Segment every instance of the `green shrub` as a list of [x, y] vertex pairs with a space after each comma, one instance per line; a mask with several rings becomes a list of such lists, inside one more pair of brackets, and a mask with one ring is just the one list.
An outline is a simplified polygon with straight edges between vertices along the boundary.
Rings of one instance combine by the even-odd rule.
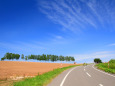
[[105, 71], [106, 72], [111, 72], [111, 70], [106, 68]]
[[109, 63], [109, 68], [114, 69], [115, 69], [115, 63]]
[[115, 59], [112, 59], [108, 62], [111, 63], [115, 63]]
[[83, 66], [87, 66], [88, 64], [87, 63], [83, 63]]
[[102, 63], [95, 65], [100, 69], [106, 71], [104, 72], [115, 73], [115, 63], [109, 63], [109, 69], [108, 67], [108, 63]]

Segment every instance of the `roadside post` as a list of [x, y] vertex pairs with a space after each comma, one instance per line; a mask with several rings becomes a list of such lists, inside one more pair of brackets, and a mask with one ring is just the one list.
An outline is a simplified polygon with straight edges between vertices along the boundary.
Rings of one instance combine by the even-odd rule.
[[61, 69], [62, 67], [62, 62], [61, 64]]
[[108, 69], [109, 67], [109, 60], [108, 62]]

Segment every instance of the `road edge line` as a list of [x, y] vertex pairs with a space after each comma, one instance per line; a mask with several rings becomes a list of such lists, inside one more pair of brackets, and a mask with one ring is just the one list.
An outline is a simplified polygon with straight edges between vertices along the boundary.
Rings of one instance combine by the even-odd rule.
[[115, 77], [115, 76], [108, 73], [107, 73], [95, 68], [94, 65], [92, 67], [96, 70], [100, 72], [110, 76]]
[[63, 85], [67, 77], [70, 73], [72, 71], [76, 68], [79, 68], [77, 67], [73, 68], [66, 74], [66, 75], [63, 79], [60, 85], [60, 86], [64, 86]]

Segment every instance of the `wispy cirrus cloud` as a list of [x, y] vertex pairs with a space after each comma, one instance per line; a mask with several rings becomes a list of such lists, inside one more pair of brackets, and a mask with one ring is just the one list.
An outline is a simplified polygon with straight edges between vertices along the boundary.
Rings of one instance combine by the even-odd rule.
[[68, 44], [70, 42], [66, 39], [67, 38], [60, 35], [52, 35], [54, 36], [50, 39], [50, 43], [49, 44], [55, 45], [59, 45], [62, 44], [60, 45]]
[[41, 12], [42, 12], [50, 19], [55, 23], [60, 24], [65, 30], [69, 30], [73, 32], [80, 31], [85, 30], [83, 29], [88, 29], [88, 27], [94, 28], [96, 29], [101, 28], [105, 28], [107, 26], [113, 26], [112, 28], [114, 27], [115, 11], [114, 12], [115, 8], [114, 5], [115, 1], [113, 0], [110, 1], [106, 0], [101, 1], [97, 0], [55, 0], [51, 1], [43, 0], [43, 2], [42, 0], [40, 4], [41, 6], [40, 8]]
[[115, 46], [115, 43], [111, 44], [107, 45], [109, 46]]
[[32, 43], [29, 43], [25, 42], [27, 43], [23, 42], [11, 43], [0, 42], [0, 48], [6, 50], [8, 50], [4, 52], [14, 51], [12, 52], [24, 53], [22, 52], [26, 53], [30, 53], [30, 54], [38, 52], [38, 53], [42, 53], [43, 51], [47, 50], [47, 49], [36, 44]]
[[24, 42], [16, 41], [12, 43], [2, 42], [0, 42], [0, 51], [1, 49], [3, 53], [9, 52], [22, 54], [22, 53], [27, 55], [30, 54], [41, 54], [45, 53], [46, 54], [55, 53], [57, 49], [56, 50], [56, 46], [67, 44], [67, 40], [63, 39], [65, 38], [59, 35], [52, 35], [52, 36], [49, 40], [45, 41], [38, 41]]
[[56, 36], [57, 39], [63, 39], [63, 37], [61, 36]]
[[78, 54], [72, 55], [70, 56], [74, 56], [76, 61], [79, 61], [77, 62], [82, 61], [83, 62], [84, 61], [89, 62], [87, 61], [92, 61], [92, 63], [94, 58], [99, 58], [104, 60], [101, 61], [105, 62], [111, 59], [115, 59], [115, 51], [102, 51], [100, 52], [96, 52], [88, 54]]

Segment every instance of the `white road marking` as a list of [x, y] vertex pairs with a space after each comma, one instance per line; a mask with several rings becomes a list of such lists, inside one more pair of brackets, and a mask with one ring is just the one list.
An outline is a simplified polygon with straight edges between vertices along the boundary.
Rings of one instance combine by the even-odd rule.
[[92, 76], [90, 74], [86, 72], [86, 74], [90, 77]]
[[85, 72], [85, 69], [84, 70]]
[[76, 68], [77, 68], [79, 67], [75, 67], [75, 68], [71, 69], [66, 75], [63, 79], [60, 85], [61, 86], [63, 86], [64, 82], [71, 71], [75, 69]]
[[86, 65], [84, 68], [84, 72], [85, 70]]
[[99, 86], [104, 86], [101, 84], [99, 84]]
[[110, 76], [115, 77], [115, 76], [108, 73], [106, 73], [102, 71], [95, 68], [94, 65], [92, 67], [96, 70], [100, 72]]
[[86, 67], [85, 65], [84, 69]]

